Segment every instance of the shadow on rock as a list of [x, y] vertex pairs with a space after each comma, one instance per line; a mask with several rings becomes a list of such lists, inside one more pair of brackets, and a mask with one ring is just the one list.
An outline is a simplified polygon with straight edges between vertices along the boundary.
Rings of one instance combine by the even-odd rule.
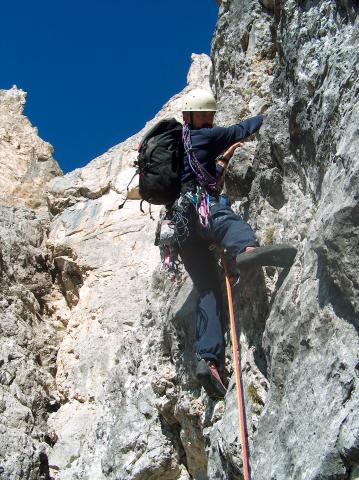
[[359, 262], [359, 205], [352, 207], [347, 207], [335, 213], [332, 218], [328, 221], [324, 228], [324, 244], [316, 248], [318, 256], [318, 264], [317, 277], [319, 281], [319, 303], [322, 308], [330, 302], [337, 316], [343, 318], [349, 323], [353, 325], [359, 333], [359, 324], [358, 320], [359, 316], [359, 285], [357, 275], [357, 266]]

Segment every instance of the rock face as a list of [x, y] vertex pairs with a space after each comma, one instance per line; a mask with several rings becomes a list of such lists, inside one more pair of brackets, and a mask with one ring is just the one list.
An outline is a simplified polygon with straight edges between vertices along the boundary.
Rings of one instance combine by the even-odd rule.
[[[237, 405], [229, 338], [225, 374], [229, 384], [225, 402], [210, 401], [194, 377], [194, 314], [197, 295], [184, 271], [174, 283], [159, 268], [159, 255], [153, 244], [155, 223], [139, 209], [139, 201], [129, 201], [119, 210], [132, 169], [140, 136], [159, 118], [178, 115], [183, 94], [193, 87], [208, 85], [208, 77], [219, 101], [218, 124], [226, 125], [262, 111], [267, 116], [258, 136], [236, 152], [229, 166], [225, 187], [236, 208], [252, 225], [262, 243], [292, 242], [299, 248], [296, 260], [289, 272], [268, 268], [243, 274], [234, 292], [240, 347], [252, 479], [261, 480], [325, 480], [358, 478], [359, 462], [359, 367], [358, 340], [359, 184], [358, 78], [359, 8], [356, 2], [327, 0], [317, 1], [222, 0], [212, 46], [212, 71], [207, 56], [194, 56], [186, 89], [171, 99], [145, 129], [82, 168], [51, 182], [48, 198], [52, 220], [26, 209], [2, 205], [0, 266], [2, 335], [0, 368], [1, 404], [1, 465], [9, 479], [146, 480], [234, 480], [243, 478], [237, 416]], [[138, 198], [135, 183], [129, 197]]]
[[[64, 303], [62, 295], [52, 281], [53, 264], [46, 245], [49, 220], [44, 192], [49, 180], [61, 172], [52, 155], [52, 146], [37, 137], [36, 131], [22, 113], [25, 101], [25, 93], [15, 87], [8, 91], [0, 91], [0, 320], [0, 475], [7, 479], [48, 479], [47, 448], [56, 441], [56, 435], [48, 430], [48, 414], [58, 408], [55, 379], [57, 350], [64, 325], [49, 306], [48, 301]], [[26, 207], [37, 208], [32, 210]]]
[[[239, 196], [237, 177], [242, 178], [242, 197], [237, 209], [248, 217], [263, 242], [291, 241], [300, 248], [296, 263], [287, 275], [278, 277], [267, 271], [266, 282], [271, 294], [262, 343], [266, 361], [266, 379], [270, 385], [264, 408], [250, 442], [252, 474], [255, 479], [312, 479], [347, 478], [359, 462], [358, 439], [358, 284], [353, 275], [358, 261], [358, 162], [355, 152], [358, 147], [358, 78], [357, 74], [358, 42], [358, 6], [352, 2], [262, 2], [232, 2], [222, 3], [213, 46], [213, 81], [224, 110], [221, 118], [235, 120], [238, 111], [265, 109], [266, 117], [252, 161], [245, 171], [233, 162], [228, 177], [228, 190]], [[246, 87], [252, 89], [248, 103]], [[243, 151], [243, 159], [248, 163], [247, 153]], [[232, 65], [231, 75], [224, 74]]]
[[56, 408], [56, 399], [48, 392], [55, 391], [56, 356], [57, 352], [56, 329], [45, 301], [52, 289], [52, 282], [50, 272], [51, 264], [44, 245], [47, 227], [46, 222], [38, 217], [35, 212], [20, 208], [0, 206], [0, 325], [1, 331], [0, 354], [0, 408], [1, 412], [0, 435], [0, 470], [8, 479], [45, 479], [48, 469], [46, 451], [47, 443], [52, 443], [54, 438], [47, 426], [47, 414]]
[[44, 191], [49, 181], [56, 176], [61, 174], [59, 167], [52, 157], [53, 149], [50, 144], [40, 139], [37, 135], [37, 131], [23, 114], [26, 93], [14, 87], [9, 90], [0, 90], [0, 200], [2, 204], [19, 205], [34, 208], [46, 205]]
[[[225, 112], [223, 119], [236, 119], [237, 110], [266, 107], [266, 117], [251, 165], [250, 187], [247, 199], [241, 198], [239, 210], [247, 215], [262, 241], [291, 241], [300, 248], [296, 263], [284, 278], [266, 278], [271, 291], [271, 301], [263, 335], [269, 390], [265, 405], [251, 442], [252, 476], [257, 479], [311, 479], [348, 478], [359, 460], [358, 441], [358, 283], [354, 277], [355, 267], [358, 261], [358, 163], [356, 153], [359, 141], [358, 126], [358, 6], [351, 2], [275, 2], [275, 6], [268, 3], [233, 1], [222, 4], [213, 46], [214, 73], [213, 81]], [[229, 190], [236, 192], [236, 174], [244, 175], [233, 161], [232, 171], [228, 178]], [[252, 87], [250, 103], [246, 101], [246, 86]], [[230, 77], [223, 75], [231, 61], [233, 67]]]

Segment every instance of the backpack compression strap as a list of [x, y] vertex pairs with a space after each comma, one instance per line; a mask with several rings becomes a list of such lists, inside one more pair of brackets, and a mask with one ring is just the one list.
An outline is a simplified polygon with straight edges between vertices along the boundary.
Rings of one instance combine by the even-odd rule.
[[120, 204], [118, 208], [121, 209], [122, 209], [128, 199], [129, 186], [130, 186], [133, 180], [138, 173], [137, 169], [136, 171], [132, 177], [126, 188], [126, 196], [124, 201]]

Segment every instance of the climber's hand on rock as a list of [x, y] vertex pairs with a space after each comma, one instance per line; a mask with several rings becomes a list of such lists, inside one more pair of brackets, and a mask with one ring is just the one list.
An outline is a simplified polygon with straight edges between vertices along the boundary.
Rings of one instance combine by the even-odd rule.
[[236, 149], [243, 146], [244, 144], [243, 142], [239, 141], [230, 146], [223, 154], [223, 156], [228, 162], [233, 155]]

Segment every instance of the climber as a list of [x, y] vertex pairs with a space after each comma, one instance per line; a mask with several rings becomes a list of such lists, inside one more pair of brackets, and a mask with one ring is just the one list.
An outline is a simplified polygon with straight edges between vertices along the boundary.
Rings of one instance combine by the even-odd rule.
[[256, 237], [250, 226], [227, 205], [223, 204], [219, 195], [220, 180], [235, 149], [241, 147], [241, 141], [260, 129], [264, 117], [259, 115], [228, 127], [214, 127], [213, 123], [216, 110], [216, 102], [212, 93], [202, 89], [191, 90], [185, 98], [182, 110], [184, 123], [183, 132], [183, 141], [186, 153], [181, 177], [182, 185], [181, 195], [172, 208], [180, 256], [199, 294], [196, 323], [196, 346], [198, 362], [196, 373], [198, 379], [210, 397], [221, 398], [227, 393], [218, 370], [224, 361], [224, 340], [222, 324], [222, 295], [219, 275], [215, 253], [210, 247], [214, 244], [224, 248], [233, 270], [255, 266], [273, 265], [285, 268], [291, 265], [296, 254], [296, 248], [286, 244], [267, 247], [259, 247]]

